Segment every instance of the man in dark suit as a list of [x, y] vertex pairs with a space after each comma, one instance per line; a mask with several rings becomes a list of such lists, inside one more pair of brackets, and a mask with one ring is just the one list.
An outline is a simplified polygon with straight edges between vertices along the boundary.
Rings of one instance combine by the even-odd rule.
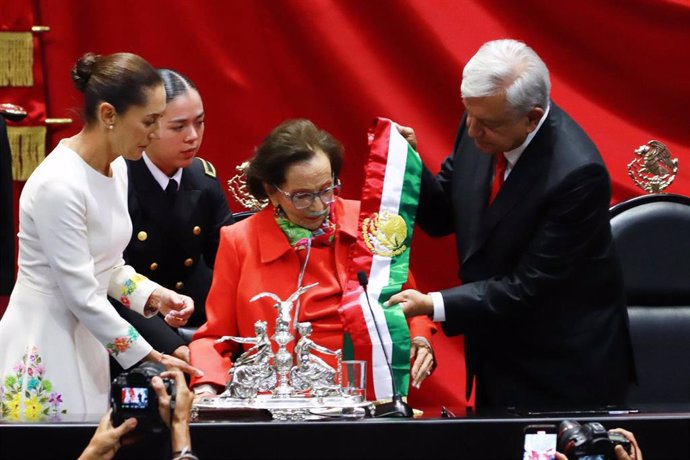
[[[390, 304], [401, 303], [407, 316], [426, 314], [441, 322], [447, 335], [465, 334], [468, 398], [476, 376], [476, 403], [478, 408], [502, 408], [565, 409], [623, 404], [634, 370], [620, 267], [612, 240], [609, 222], [610, 179], [597, 149], [580, 127], [550, 100], [550, 82], [547, 67], [531, 48], [515, 40], [498, 40], [484, 44], [464, 68], [461, 92], [466, 110], [452, 151], [436, 178], [424, 169], [417, 220], [422, 228], [435, 237], [455, 233], [462, 285], [429, 294], [408, 290], [390, 298]], [[414, 131], [400, 126], [401, 133], [415, 146]]]

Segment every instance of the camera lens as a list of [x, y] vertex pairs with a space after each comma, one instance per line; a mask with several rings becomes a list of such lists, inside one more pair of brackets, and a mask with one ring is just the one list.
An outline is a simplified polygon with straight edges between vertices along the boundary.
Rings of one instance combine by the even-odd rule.
[[558, 440], [557, 441], [558, 451], [563, 453], [570, 458], [570, 453], [576, 451], [584, 444], [588, 442], [588, 430], [575, 421], [569, 420], [564, 420], [559, 426]]

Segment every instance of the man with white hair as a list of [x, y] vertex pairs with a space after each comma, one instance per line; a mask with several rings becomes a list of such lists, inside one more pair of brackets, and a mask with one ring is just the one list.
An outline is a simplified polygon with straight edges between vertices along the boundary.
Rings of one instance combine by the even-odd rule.
[[[432, 237], [455, 233], [461, 285], [427, 295], [410, 289], [391, 297], [389, 304], [401, 303], [407, 316], [428, 315], [441, 322], [447, 335], [465, 334], [468, 397], [476, 377], [476, 408], [558, 409], [591, 408], [623, 404], [634, 369], [620, 266], [612, 239], [609, 222], [610, 178], [596, 147], [576, 122], [550, 100], [550, 81], [547, 66], [531, 48], [516, 40], [498, 40], [485, 43], [464, 67], [461, 92], [466, 111], [459, 128], [453, 150], [436, 177], [424, 169], [417, 221]], [[413, 129], [399, 126], [401, 132], [413, 146], [417, 145]]]

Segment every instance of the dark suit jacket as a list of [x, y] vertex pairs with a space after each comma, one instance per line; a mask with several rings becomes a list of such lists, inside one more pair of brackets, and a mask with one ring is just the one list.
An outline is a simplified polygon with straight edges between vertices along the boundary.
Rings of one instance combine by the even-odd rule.
[[492, 157], [479, 151], [467, 134], [465, 120], [461, 122], [452, 155], [444, 161], [441, 172], [434, 178], [426, 169], [423, 174], [417, 222], [432, 235], [455, 233], [462, 285], [442, 291], [446, 315], [444, 330], [449, 335], [464, 333], [469, 395], [472, 377], [477, 376], [477, 407], [500, 407], [567, 408], [622, 403], [634, 372], [621, 272], [609, 225], [610, 182], [606, 168], [595, 146], [578, 125], [553, 102], [548, 117], [514, 167], [491, 206], [487, 206], [492, 172]]
[[[220, 227], [234, 222], [225, 195], [215, 175], [212, 165], [196, 157], [191, 165], [183, 170], [179, 190], [172, 206], [164, 191], [150, 172], [143, 160], [128, 161], [129, 194], [128, 203], [133, 226], [132, 238], [124, 254], [125, 261], [142, 274], [164, 286], [191, 297], [195, 303], [195, 312], [188, 322], [188, 326], [197, 326], [205, 322], [205, 301], [212, 277], [212, 270], [219, 242]], [[158, 317], [147, 319], [123, 309], [118, 309], [157, 350], [169, 353], [182, 344], [182, 340]]]

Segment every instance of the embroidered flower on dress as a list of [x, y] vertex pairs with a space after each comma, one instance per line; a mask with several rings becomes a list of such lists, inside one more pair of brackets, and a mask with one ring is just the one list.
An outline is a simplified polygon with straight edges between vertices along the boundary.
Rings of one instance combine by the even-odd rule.
[[33, 390], [39, 386], [41, 384], [40, 383], [39, 379], [35, 378], [30, 378], [27, 385], [28, 390]]
[[58, 406], [63, 403], [61, 394], [52, 391], [49, 397], [49, 402], [51, 407], [60, 407]]
[[0, 380], [2, 384], [0, 391], [0, 416], [12, 420], [18, 420], [22, 418], [26, 420], [40, 420], [49, 415], [52, 421], [59, 421], [59, 414], [65, 414], [67, 410], [59, 410], [63, 402], [61, 393], [52, 391], [52, 383], [44, 377], [46, 369], [35, 345], [22, 356], [22, 360], [13, 367], [14, 374], [9, 374]]
[[112, 343], [107, 343], [105, 346], [109, 353], [113, 356], [117, 356], [122, 353], [128, 350], [133, 342], [139, 338], [139, 334], [134, 327], [130, 326], [128, 330], [127, 336], [121, 337], [116, 337]]
[[21, 394], [17, 393], [3, 403], [3, 409], [2, 407], [3, 416], [11, 420], [17, 420], [20, 418]]
[[114, 342], [115, 347], [119, 352], [123, 352], [127, 350], [129, 346], [129, 343], [127, 338], [116, 338]]
[[43, 415], [48, 415], [43, 413], [43, 405], [40, 400], [38, 396], [35, 395], [25, 401], [25, 416], [27, 420], [37, 420], [41, 419]]
[[124, 282], [121, 288], [121, 295], [119, 300], [122, 305], [130, 309], [131, 303], [129, 297], [137, 288], [137, 283], [147, 280], [148, 278], [142, 275], [138, 274], [134, 274], [133, 276]]

